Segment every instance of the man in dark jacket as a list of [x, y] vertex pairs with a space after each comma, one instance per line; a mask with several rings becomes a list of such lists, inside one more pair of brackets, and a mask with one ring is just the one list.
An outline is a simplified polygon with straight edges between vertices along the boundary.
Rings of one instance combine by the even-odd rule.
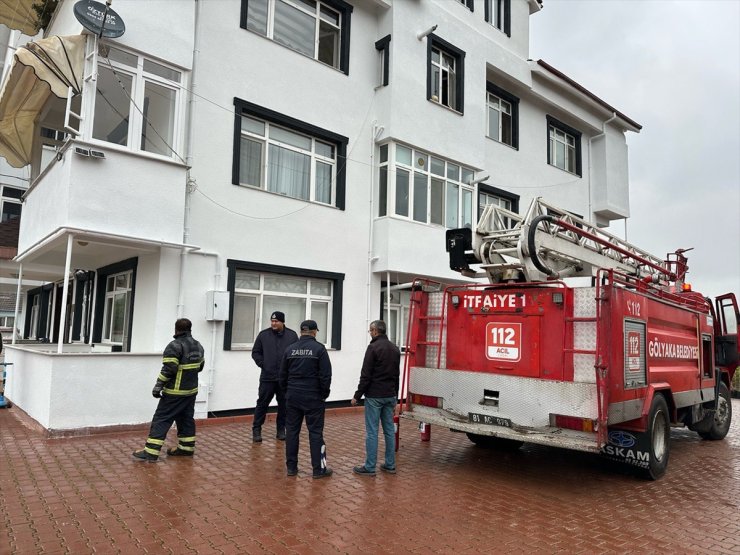
[[295, 476], [298, 472], [299, 435], [304, 417], [308, 431], [313, 472], [313, 478], [323, 478], [332, 475], [332, 470], [326, 465], [326, 452], [323, 436], [325, 409], [325, 399], [329, 396], [332, 374], [330, 359], [324, 346], [315, 339], [318, 330], [317, 323], [311, 319], [301, 323], [301, 337], [297, 342], [289, 346], [282, 361], [280, 373], [280, 385], [286, 392], [286, 463], [288, 476]]
[[353, 472], [360, 475], [375, 476], [378, 439], [378, 420], [382, 425], [385, 441], [385, 460], [380, 469], [393, 475], [396, 471], [395, 458], [395, 433], [393, 419], [399, 386], [400, 364], [400, 350], [386, 337], [386, 323], [380, 319], [371, 323], [369, 327], [371, 341], [367, 348], [362, 367], [358, 388], [350, 402], [354, 407], [364, 394], [365, 398], [366, 458], [364, 465], [353, 467]]
[[195, 436], [194, 406], [198, 390], [198, 373], [204, 368], [204, 350], [200, 343], [191, 336], [192, 325], [190, 319], [182, 318], [176, 321], [174, 340], [169, 343], [163, 352], [163, 365], [152, 392], [153, 397], [160, 399], [152, 420], [149, 434], [144, 449], [133, 452], [133, 457], [139, 461], [157, 462], [163, 443], [171, 426], [174, 421], [177, 427], [178, 444], [176, 448], [171, 448], [166, 452], [170, 456], [181, 456], [190, 457], [194, 454]]
[[252, 349], [252, 358], [261, 370], [257, 403], [255, 410], [252, 429], [253, 435], [253, 442], [258, 443], [262, 441], [261, 428], [264, 423], [269, 405], [275, 396], [278, 404], [276, 423], [276, 439], [285, 441], [285, 391], [279, 387], [278, 377], [280, 364], [287, 347], [298, 340], [297, 334], [285, 326], [285, 314], [280, 311], [274, 311], [270, 318], [271, 326], [258, 334]]

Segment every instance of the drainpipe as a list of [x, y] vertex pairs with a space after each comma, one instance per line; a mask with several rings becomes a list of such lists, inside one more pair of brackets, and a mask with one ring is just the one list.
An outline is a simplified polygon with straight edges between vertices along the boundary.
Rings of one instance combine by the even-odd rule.
[[[190, 237], [190, 218], [191, 196], [195, 188], [195, 179], [190, 175], [193, 161], [193, 136], [192, 127], [196, 98], [194, 93], [196, 88], [196, 68], [199, 51], [200, 34], [199, 25], [200, 4], [199, 0], [194, 0], [194, 28], [191, 79], [188, 96], [186, 127], [186, 182], [183, 227], [183, 244], [188, 244]], [[183, 247], [180, 252], [180, 268], [178, 284], [177, 319], [184, 316], [184, 282], [186, 271], [187, 250]]]
[[592, 171], [592, 141], [605, 136], [606, 126], [617, 118], [616, 112], [613, 112], [610, 118], [602, 123], [602, 132], [589, 138], [589, 150], [588, 173], [589, 180], [588, 187], [588, 220], [593, 221], [592, 204], [592, 178], [593, 180]]
[[368, 262], [367, 279], [367, 296], [366, 319], [366, 330], [373, 318], [372, 317], [372, 301], [373, 279], [372, 264], [379, 258], [373, 255], [374, 213], [374, 208], [375, 158], [374, 154], [377, 139], [384, 130], [384, 126], [378, 126], [377, 121], [373, 122], [370, 147], [370, 169], [371, 175], [369, 193], [369, 232], [367, 258]]

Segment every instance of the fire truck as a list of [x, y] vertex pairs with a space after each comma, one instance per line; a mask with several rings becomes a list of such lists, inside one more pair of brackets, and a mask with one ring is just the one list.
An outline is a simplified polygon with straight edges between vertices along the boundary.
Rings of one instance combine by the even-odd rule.
[[493, 205], [486, 206], [476, 229], [448, 229], [446, 239], [451, 269], [479, 282], [446, 285], [420, 279], [413, 281], [401, 395], [401, 416], [419, 422], [422, 430], [437, 425], [465, 433], [472, 442], [483, 447], [519, 448], [524, 442], [596, 453], [632, 465], [641, 476], [655, 480], [665, 473], [670, 455], [670, 427], [684, 426], [707, 440], [723, 440], [730, 428], [732, 412], [730, 386], [738, 361], [738, 304], [733, 292], [712, 300], [692, 290], [685, 279], [688, 268], [686, 250], [678, 250], [662, 260], [537, 197], [523, 216]]

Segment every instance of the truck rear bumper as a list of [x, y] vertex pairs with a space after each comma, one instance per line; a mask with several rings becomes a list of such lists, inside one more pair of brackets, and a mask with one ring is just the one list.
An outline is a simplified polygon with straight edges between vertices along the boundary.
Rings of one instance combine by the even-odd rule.
[[587, 452], [599, 453], [600, 449], [597, 442], [597, 434], [549, 426], [536, 428], [509, 427], [487, 424], [478, 424], [470, 422], [456, 415], [443, 410], [419, 405], [412, 405], [412, 409], [401, 414], [402, 417], [407, 419], [445, 427], [455, 431], [473, 434], [493, 436], [529, 443], [570, 449]]

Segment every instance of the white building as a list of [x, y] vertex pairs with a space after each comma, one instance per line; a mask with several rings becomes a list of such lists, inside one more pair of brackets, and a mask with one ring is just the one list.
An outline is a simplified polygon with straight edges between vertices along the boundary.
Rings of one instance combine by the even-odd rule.
[[[16, 165], [31, 164], [31, 184], [24, 197], [15, 273], [45, 284], [28, 292], [21, 331], [25, 339], [49, 338], [50, 343], [8, 345], [6, 357], [12, 363], [5, 394], [49, 430], [146, 423], [155, 405], [150, 393], [177, 316], [190, 317], [208, 358], [195, 411], [201, 416], [255, 406], [259, 373], [250, 356], [251, 343], [274, 309], [284, 310], [293, 329], [305, 318], [317, 319], [334, 367], [331, 402], [347, 402], [354, 392], [368, 339], [367, 324], [381, 316], [389, 322], [392, 339], [403, 344], [409, 281], [418, 276], [450, 281], [462, 277], [448, 270], [445, 229], [474, 225], [484, 203], [496, 202], [518, 211], [537, 195], [601, 225], [629, 216], [626, 131], [638, 132], [641, 126], [543, 61], [528, 60], [529, 21], [542, 7], [537, 0], [217, 0], [115, 0], [112, 7], [126, 29], [120, 38], [100, 39], [77, 22], [74, 1], [61, 0], [43, 39], [69, 80], [52, 86], [59, 98], [20, 60], [5, 72], [6, 85], [0, 98], [0, 123], [22, 117], [11, 109], [21, 95], [37, 99], [25, 137], [2, 132], [3, 154]], [[104, 6], [83, 0], [78, 10]]]

